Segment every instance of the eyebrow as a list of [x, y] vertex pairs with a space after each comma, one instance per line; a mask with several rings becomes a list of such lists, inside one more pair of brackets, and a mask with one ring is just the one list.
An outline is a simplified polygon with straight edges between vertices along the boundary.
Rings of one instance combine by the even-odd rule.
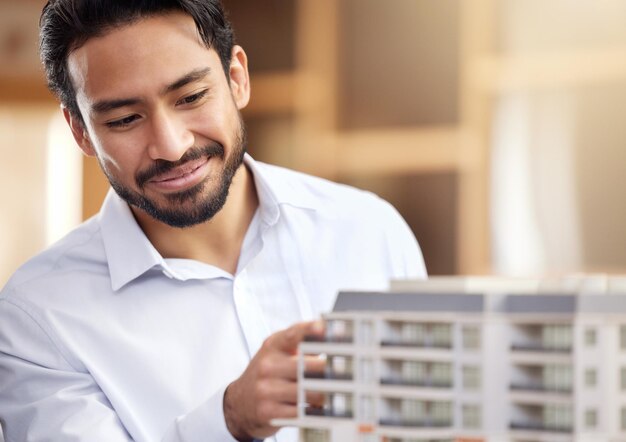
[[[211, 68], [206, 68], [196, 69], [186, 74], [172, 83], [164, 87], [160, 94], [164, 95], [181, 88], [188, 84], [201, 80], [208, 76], [211, 72]], [[141, 98], [131, 98], [104, 100], [98, 101], [91, 106], [92, 113], [100, 114], [108, 112], [122, 107], [135, 105], [143, 101]]]

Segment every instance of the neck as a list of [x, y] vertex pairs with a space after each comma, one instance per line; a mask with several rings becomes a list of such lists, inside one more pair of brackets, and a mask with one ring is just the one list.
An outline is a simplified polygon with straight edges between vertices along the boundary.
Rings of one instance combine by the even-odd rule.
[[148, 238], [160, 254], [165, 258], [178, 258], [198, 260], [218, 267], [232, 274], [236, 272], [238, 262], [244, 238], [258, 205], [258, 198], [252, 175], [246, 166], [242, 165], [233, 177], [227, 200], [222, 209], [209, 221], [184, 229], [172, 227], [154, 219], [139, 209], [131, 207], [136, 219]]

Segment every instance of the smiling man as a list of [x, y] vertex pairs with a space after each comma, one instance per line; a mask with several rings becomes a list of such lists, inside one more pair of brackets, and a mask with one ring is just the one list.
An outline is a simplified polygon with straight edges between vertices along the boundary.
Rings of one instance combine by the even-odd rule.
[[[50, 0], [41, 17], [41, 53], [50, 88], [59, 98], [67, 121], [82, 152], [97, 158], [112, 187], [99, 214], [19, 269], [0, 294], [0, 420], [8, 441], [220, 441], [274, 438], [281, 442], [297, 440], [295, 430], [274, 428], [270, 421], [297, 415], [295, 352], [304, 335], [324, 332], [314, 319], [331, 308], [338, 289], [384, 289], [389, 279], [426, 276], [418, 244], [393, 207], [371, 194], [258, 162], [246, 154], [245, 128], [239, 112], [251, 98], [245, 50], [233, 43], [233, 33], [218, 0]], [[322, 361], [312, 358], [310, 370], [321, 369]]]

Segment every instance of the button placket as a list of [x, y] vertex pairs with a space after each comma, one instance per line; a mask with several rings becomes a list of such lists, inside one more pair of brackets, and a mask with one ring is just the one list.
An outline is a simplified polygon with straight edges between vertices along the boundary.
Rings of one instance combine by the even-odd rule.
[[246, 270], [244, 269], [234, 278], [233, 285], [233, 294], [235, 306], [239, 320], [248, 348], [250, 359], [255, 355], [270, 332], [260, 307], [251, 288]]

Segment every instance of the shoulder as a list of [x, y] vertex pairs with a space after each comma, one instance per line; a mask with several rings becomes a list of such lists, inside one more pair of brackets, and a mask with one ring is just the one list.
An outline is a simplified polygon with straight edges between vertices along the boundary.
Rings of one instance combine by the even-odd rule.
[[257, 162], [259, 168], [270, 185], [279, 202], [301, 207], [313, 209], [324, 215], [331, 217], [349, 216], [354, 217], [367, 212], [368, 217], [377, 216], [389, 217], [393, 218], [398, 216], [396, 210], [387, 202], [373, 193], [311, 175], [277, 166]]
[[92, 218], [76, 228], [61, 239], [22, 265], [11, 277], [0, 293], [0, 298], [4, 298], [24, 287], [28, 287], [33, 285], [43, 288], [52, 286], [57, 280], [66, 278], [70, 274], [74, 272], [85, 272], [96, 267], [101, 268], [105, 260], [104, 248], [101, 237], [99, 224], [96, 218]]
[[[409, 277], [424, 277], [426, 273], [421, 251], [413, 233], [402, 217], [392, 205], [373, 193], [280, 167], [263, 164], [259, 164], [260, 170], [266, 179], [279, 202], [283, 206], [288, 205], [299, 209], [298, 223], [295, 229], [308, 232], [309, 236], [319, 245], [327, 238], [329, 246], [333, 245], [360, 255], [377, 256], [390, 269], [389, 276], [394, 278]], [[308, 216], [301, 215], [304, 211], [309, 212]]]

